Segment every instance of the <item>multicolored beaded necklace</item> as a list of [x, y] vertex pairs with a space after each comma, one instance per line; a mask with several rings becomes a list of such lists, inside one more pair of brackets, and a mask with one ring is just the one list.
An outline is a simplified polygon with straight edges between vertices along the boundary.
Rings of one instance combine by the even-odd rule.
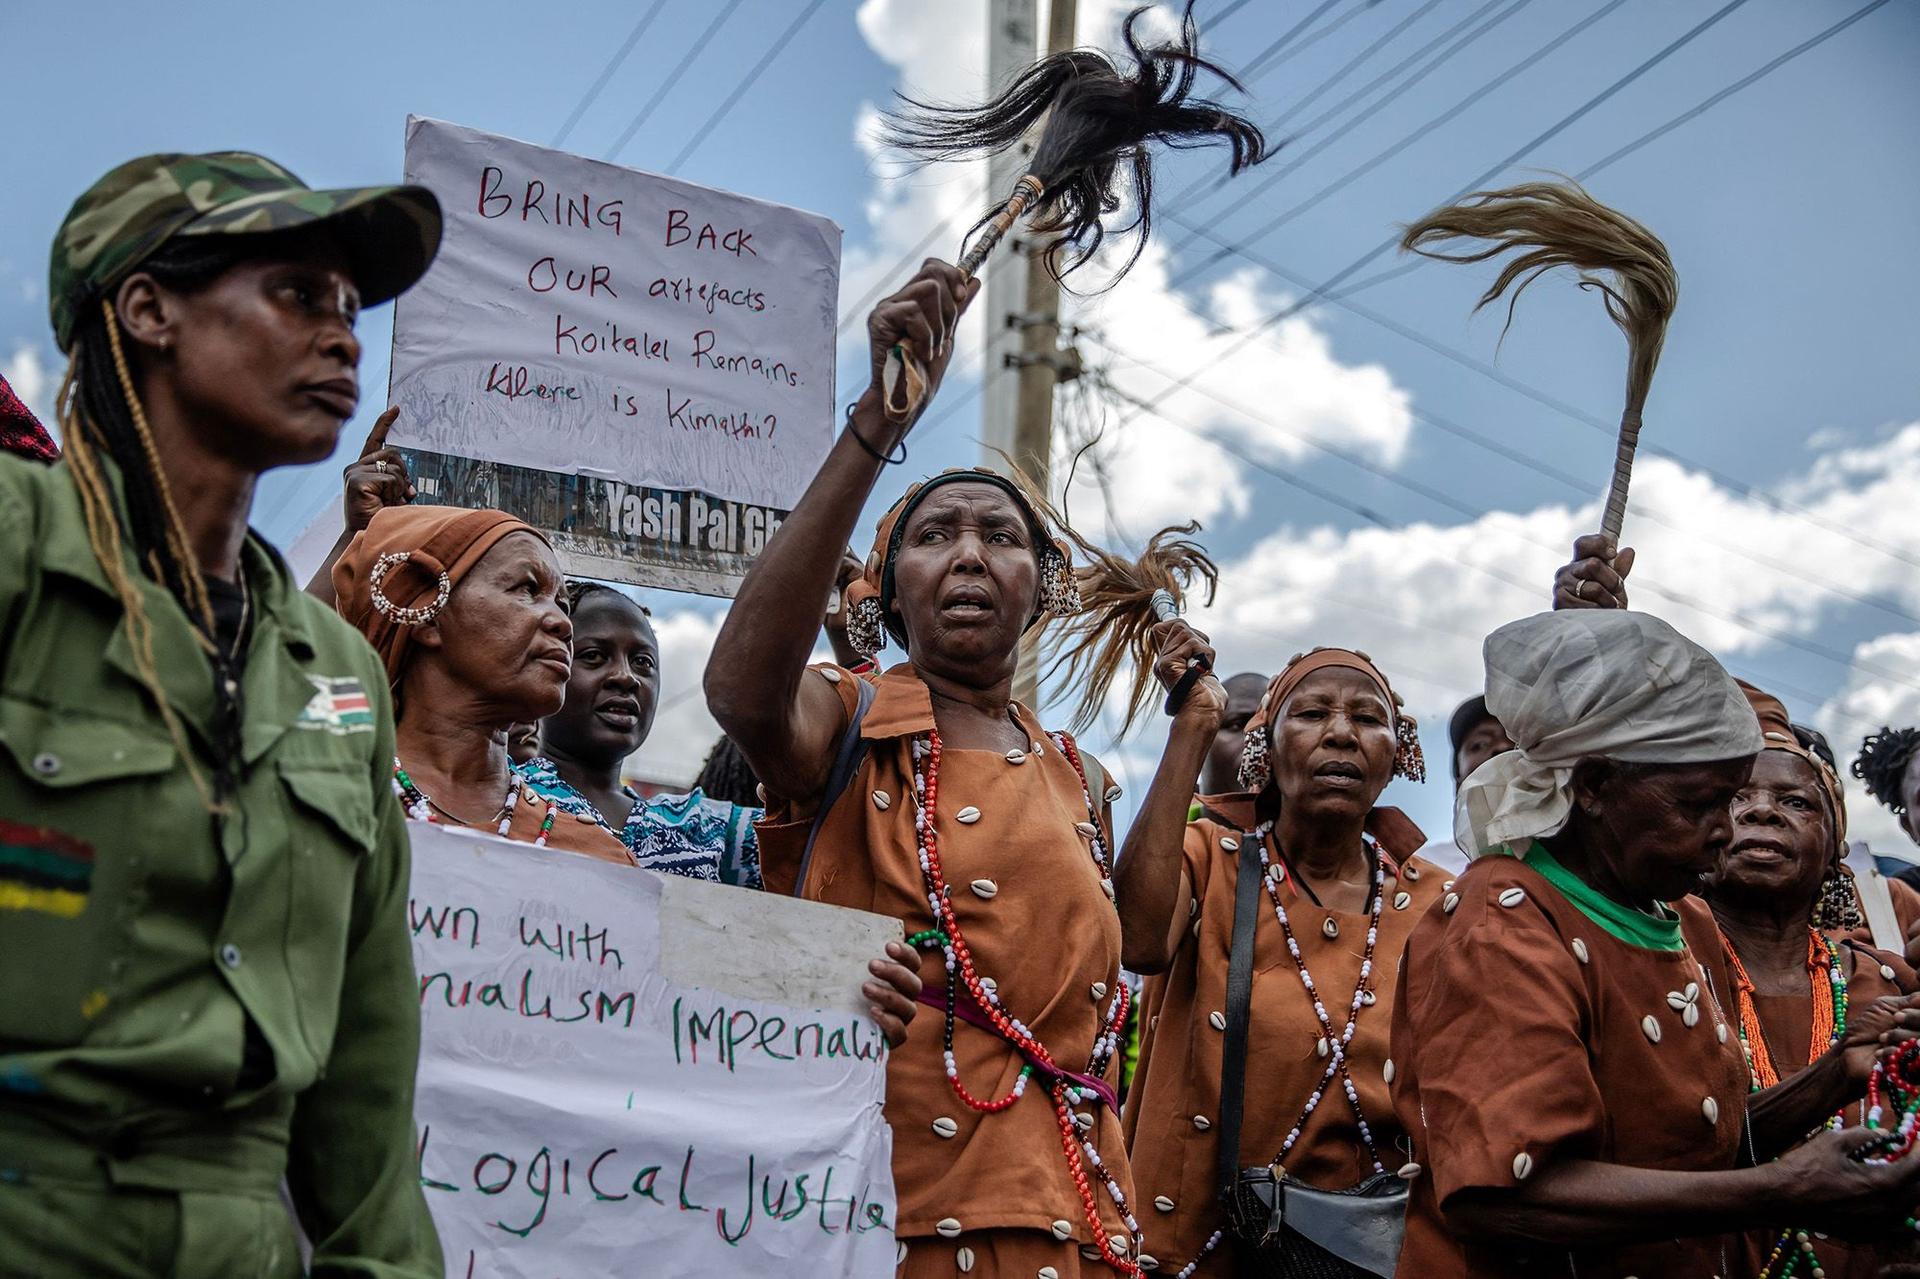
[[[1285, 1138], [1273, 1162], [1279, 1165], [1293, 1148], [1337, 1074], [1342, 1085], [1375, 1173], [1384, 1171], [1349, 1068], [1349, 1050], [1361, 1008], [1375, 1002], [1369, 985], [1381, 916], [1388, 859], [1369, 837], [1363, 836], [1367, 850], [1373, 854], [1375, 865], [1370, 893], [1369, 920], [1363, 958], [1344, 1029], [1336, 1035], [1317, 986], [1307, 966], [1279, 891], [1287, 869], [1272, 854], [1270, 836], [1274, 823], [1269, 819], [1250, 832], [1259, 850], [1264, 885], [1284, 935], [1287, 946], [1322, 1031], [1320, 1043], [1329, 1059], [1320, 1079]], [[1225, 1236], [1217, 1229], [1175, 1279], [1188, 1279]], [[1337, 928], [1331, 917], [1327, 926]]]
[[[1812, 999], [1812, 1017], [1809, 1040], [1809, 1065], [1841, 1043], [1847, 1030], [1848, 990], [1837, 945], [1816, 929], [1809, 928], [1807, 967]], [[1734, 980], [1739, 1035], [1749, 1068], [1751, 1093], [1778, 1085], [1781, 1078], [1761, 1026], [1754, 998], [1755, 986], [1730, 939], [1723, 934], [1722, 939]], [[1811, 1274], [1824, 1274], [1808, 1231], [1789, 1228], [1782, 1231], [1764, 1262], [1759, 1279], [1788, 1279], [1804, 1265]], [[1838, 1114], [1827, 1121], [1826, 1127], [1833, 1130], [1842, 1124]]]
[[[1101, 1222], [1086, 1166], [1091, 1163], [1131, 1234], [1130, 1254], [1139, 1256], [1143, 1234], [1122, 1190], [1106, 1167], [1093, 1142], [1091, 1121], [1082, 1126], [1072, 1108], [1095, 1095], [1058, 1077], [1054, 1057], [1025, 1024], [1005, 1010], [998, 997], [996, 983], [980, 976], [952, 905], [939, 854], [936, 827], [938, 783], [942, 744], [936, 727], [911, 743], [917, 853], [935, 926], [908, 939], [914, 946], [936, 945], [942, 950], [948, 984], [942, 1046], [946, 1077], [964, 1104], [983, 1115], [1004, 1111], [1019, 1099], [1036, 1067], [1055, 1077], [1050, 1089], [1065, 1158], [1101, 1259], [1115, 1272], [1130, 1279], [1140, 1278], [1141, 1268], [1113, 1245]], [[961, 982], [998, 1033], [1029, 1059], [1005, 1097], [979, 1099], [961, 1083], [953, 1047], [958, 988]], [[1078, 775], [1089, 819], [1075, 828], [1086, 839], [1106, 897], [1113, 899], [1112, 868], [1098, 814], [1075, 743], [1066, 732], [1048, 735]], [[1118, 981], [1084, 1074], [1103, 1076], [1118, 1048], [1130, 997], [1124, 983]]]
[[[394, 787], [410, 819], [429, 823], [437, 821], [436, 813], [456, 825], [468, 825], [442, 810], [416, 786], [396, 756], [393, 767]], [[497, 834], [504, 837], [508, 835], [521, 790], [520, 778], [510, 772], [507, 790], [498, 819]], [[556, 820], [556, 807], [548, 801], [542, 822], [533, 844], [538, 847], [545, 847]]]

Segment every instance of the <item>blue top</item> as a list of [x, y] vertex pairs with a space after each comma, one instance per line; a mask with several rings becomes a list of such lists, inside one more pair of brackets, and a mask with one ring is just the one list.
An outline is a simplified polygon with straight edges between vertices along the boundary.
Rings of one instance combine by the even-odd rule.
[[755, 889], [762, 888], [755, 823], [764, 811], [707, 797], [697, 787], [688, 793], [641, 796], [630, 788], [622, 788], [635, 803], [623, 827], [616, 830], [582, 793], [562, 778], [550, 759], [538, 757], [514, 769], [532, 791], [565, 812], [588, 816], [619, 836], [642, 868]]

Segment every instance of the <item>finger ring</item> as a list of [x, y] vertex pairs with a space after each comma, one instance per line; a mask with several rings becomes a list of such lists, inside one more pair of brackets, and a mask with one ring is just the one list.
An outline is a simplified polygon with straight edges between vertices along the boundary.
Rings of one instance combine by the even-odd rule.
[[1586, 588], [1589, 584], [1589, 579], [1579, 579], [1574, 593], [1577, 598], [1585, 600], [1586, 596]]
[[389, 463], [384, 459], [378, 459], [375, 463], [375, 468], [379, 473], [384, 474], [389, 470]]

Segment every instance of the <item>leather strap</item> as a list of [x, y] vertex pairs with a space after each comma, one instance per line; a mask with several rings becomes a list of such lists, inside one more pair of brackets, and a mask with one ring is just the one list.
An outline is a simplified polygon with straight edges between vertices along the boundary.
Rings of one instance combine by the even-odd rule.
[[1248, 834], [1239, 834], [1231, 950], [1227, 986], [1219, 1114], [1219, 1138], [1216, 1181], [1223, 1195], [1230, 1193], [1238, 1177], [1252, 986], [1255, 931], [1258, 918], [1261, 871], [1257, 846]]
[[861, 733], [864, 717], [875, 695], [874, 685], [866, 679], [856, 677], [857, 702], [838, 746], [836, 755], [805, 841], [792, 894], [799, 898], [803, 892], [816, 842], [825, 819], [836, 801], [844, 794], [866, 753], [866, 745]]

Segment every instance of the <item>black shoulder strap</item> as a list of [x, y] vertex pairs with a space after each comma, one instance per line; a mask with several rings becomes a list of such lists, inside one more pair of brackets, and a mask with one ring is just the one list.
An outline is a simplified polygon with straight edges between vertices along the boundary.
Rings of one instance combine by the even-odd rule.
[[802, 852], [793, 891], [795, 896], [800, 896], [806, 881], [816, 841], [826, 817], [834, 804], [846, 790], [864, 757], [867, 748], [861, 732], [864, 717], [875, 695], [874, 685], [866, 679], [856, 677], [857, 702], [841, 739], [814, 817], [811, 823]]
[[1249, 1031], [1253, 957], [1261, 872], [1257, 848], [1247, 845], [1255, 836], [1241, 833], [1237, 861], [1231, 951], [1227, 984], [1219, 1117], [1217, 1184], [1224, 1194], [1237, 1181]]

